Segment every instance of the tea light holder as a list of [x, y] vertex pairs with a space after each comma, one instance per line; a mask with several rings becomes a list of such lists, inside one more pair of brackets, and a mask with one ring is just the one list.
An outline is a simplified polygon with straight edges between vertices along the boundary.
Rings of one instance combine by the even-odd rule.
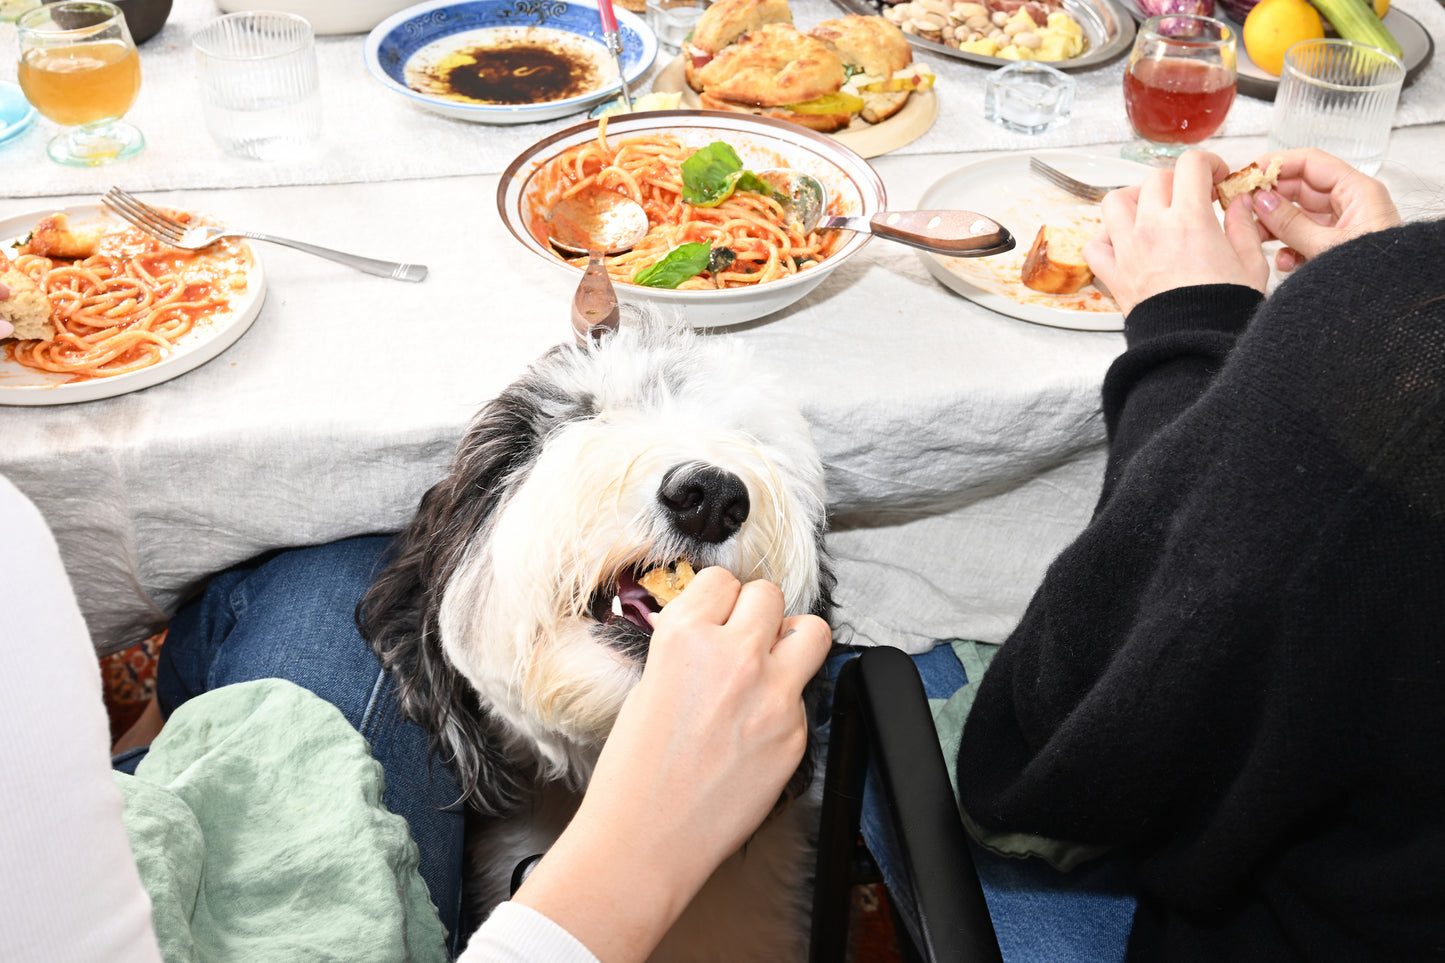
[[985, 117], [1011, 131], [1028, 134], [1037, 134], [1069, 122], [1077, 82], [1071, 76], [1047, 64], [1030, 61], [1020, 61], [994, 71], [988, 78], [985, 91]]

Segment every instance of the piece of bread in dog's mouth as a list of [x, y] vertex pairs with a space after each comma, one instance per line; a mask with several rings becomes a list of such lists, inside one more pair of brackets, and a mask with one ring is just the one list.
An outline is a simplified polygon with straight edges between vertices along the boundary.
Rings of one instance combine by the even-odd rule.
[[1261, 169], [1257, 163], [1252, 163], [1232, 173], [1215, 186], [1218, 202], [1221, 208], [1226, 211], [1237, 197], [1262, 189], [1267, 189], [1275, 186], [1283, 163], [1278, 156], [1271, 160], [1267, 169]]
[[638, 579], [639, 585], [649, 593], [663, 607], [680, 595], [696, 575], [688, 560], [681, 559], [672, 565], [655, 568], [647, 572]]

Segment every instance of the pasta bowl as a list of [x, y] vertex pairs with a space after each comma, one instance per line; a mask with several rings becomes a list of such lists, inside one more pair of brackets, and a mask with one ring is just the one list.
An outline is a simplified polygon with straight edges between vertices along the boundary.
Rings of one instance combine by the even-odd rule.
[[[689, 153], [720, 141], [730, 146], [748, 171], [791, 168], [811, 175], [823, 183], [831, 202], [830, 213], [870, 216], [886, 208], [886, 192], [880, 177], [862, 157], [836, 140], [798, 125], [737, 113], [709, 111], [652, 111], [606, 117], [605, 139], [615, 143], [628, 138], [676, 137]], [[805, 297], [868, 243], [869, 235], [840, 231], [831, 241], [831, 253], [789, 275], [744, 286], [697, 289], [654, 287], [613, 278], [618, 298], [622, 303], [653, 304], [680, 315], [695, 328], [729, 326], [774, 314]], [[599, 138], [599, 121], [588, 121], [546, 137], [515, 158], [501, 176], [496, 199], [503, 224], [523, 250], [555, 267], [559, 283], [575, 290], [582, 277], [583, 267], [567, 262], [549, 243], [545, 218], [559, 194], [553, 174], [559, 156]]]

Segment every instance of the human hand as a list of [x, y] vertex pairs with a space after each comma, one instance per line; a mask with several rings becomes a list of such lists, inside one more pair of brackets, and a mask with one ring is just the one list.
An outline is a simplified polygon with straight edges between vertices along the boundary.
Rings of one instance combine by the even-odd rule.
[[577, 816], [513, 898], [558, 922], [606, 963], [645, 959], [720, 863], [740, 848], [769, 813], [800, 762], [807, 743], [807, 720], [801, 692], [825, 659], [832, 636], [826, 623], [812, 615], [785, 618], [782, 592], [767, 580], [742, 583], [721, 567], [701, 570], [686, 590], [657, 615], [646, 668], [615, 721]]
[[1266, 154], [1256, 162], [1265, 169], [1275, 156], [1282, 161], [1275, 189], [1255, 192], [1251, 198], [1253, 212], [1262, 228], [1263, 239], [1278, 238], [1287, 246], [1276, 254], [1276, 266], [1287, 272], [1335, 245], [1356, 236], [1399, 225], [1402, 221], [1385, 185], [1337, 158], [1313, 147]]
[[1086, 261], [1127, 315], [1142, 300], [1171, 289], [1199, 284], [1226, 283], [1242, 284], [1263, 292], [1270, 273], [1258, 232], [1247, 210], [1233, 204], [1221, 229], [1213, 204], [1213, 184], [1229, 175], [1229, 169], [1222, 159], [1208, 152], [1192, 151], [1182, 154], [1173, 170], [1152, 171], [1141, 185], [1109, 193], [1102, 203], [1103, 231], [1083, 248]]

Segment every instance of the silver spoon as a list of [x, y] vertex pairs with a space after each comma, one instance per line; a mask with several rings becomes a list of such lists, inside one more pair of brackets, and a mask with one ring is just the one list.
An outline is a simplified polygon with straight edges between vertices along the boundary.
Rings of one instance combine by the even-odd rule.
[[553, 246], [568, 253], [588, 255], [589, 261], [572, 303], [572, 322], [578, 342], [599, 338], [603, 332], [617, 329], [620, 321], [617, 297], [603, 260], [605, 256], [630, 250], [646, 235], [648, 228], [647, 216], [641, 205], [626, 196], [594, 186], [562, 199], [550, 209], [545, 218], [549, 237]]
[[905, 211], [881, 211], [868, 218], [853, 216], [823, 216], [828, 200], [826, 190], [820, 181], [808, 174], [786, 169], [772, 169], [758, 172], [757, 176], [771, 187], [780, 201], [806, 233], [820, 229], [845, 229], [869, 234], [944, 255], [960, 257], [979, 257], [1004, 253], [1015, 248], [1015, 241], [1008, 230], [990, 218], [974, 212], [957, 210]]

